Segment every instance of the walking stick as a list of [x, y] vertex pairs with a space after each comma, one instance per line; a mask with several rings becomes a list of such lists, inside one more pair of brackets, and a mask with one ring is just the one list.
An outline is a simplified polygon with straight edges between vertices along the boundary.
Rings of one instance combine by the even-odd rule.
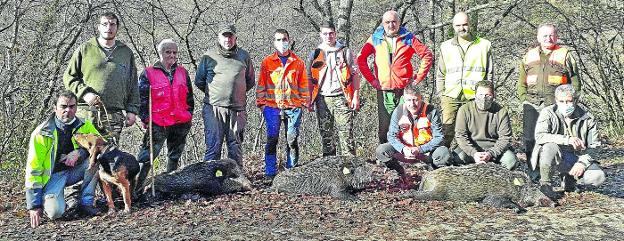
[[152, 179], [151, 186], [152, 197], [155, 197], [154, 181], [155, 169], [154, 171], [153, 143], [153, 134], [152, 105], [152, 92], [150, 89], [148, 97], [149, 118], [148, 126], [149, 130], [149, 151], [151, 170], [151, 175], [150, 175]]
[[261, 122], [259, 126], [258, 130], [255, 136], [255, 139], [253, 147], [253, 152], [255, 153], [257, 149], [258, 144], [260, 135], [262, 131], [265, 121], [264, 117], [261, 114]]

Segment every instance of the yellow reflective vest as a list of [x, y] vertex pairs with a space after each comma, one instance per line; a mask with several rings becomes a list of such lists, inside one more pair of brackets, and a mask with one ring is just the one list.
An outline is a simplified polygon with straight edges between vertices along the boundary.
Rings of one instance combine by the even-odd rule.
[[[49, 180], [54, 168], [54, 162], [56, 159], [56, 153], [58, 145], [58, 133], [56, 127], [54, 113], [48, 120], [40, 124], [31, 135], [29, 143], [29, 148], [26, 165], [25, 184], [26, 189], [36, 189], [43, 188]], [[76, 121], [82, 122], [76, 127], [74, 133], [90, 133], [99, 134], [95, 127], [90, 121], [86, 121], [78, 118]], [[72, 136], [72, 142], [75, 149], [79, 147]]]
[[476, 83], [486, 79], [488, 72], [492, 71], [488, 69], [490, 56], [491, 42], [482, 38], [476, 37], [472, 43], [470, 43], [465, 52], [455, 38], [443, 42], [440, 47], [442, 60], [444, 63], [445, 67], [440, 67], [440, 71], [444, 76], [443, 95], [457, 99], [462, 93], [467, 100], [474, 99]]

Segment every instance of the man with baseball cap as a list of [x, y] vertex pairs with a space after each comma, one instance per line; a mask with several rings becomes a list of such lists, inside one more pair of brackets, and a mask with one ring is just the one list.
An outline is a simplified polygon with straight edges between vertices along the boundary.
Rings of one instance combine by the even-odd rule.
[[246, 92], [252, 89], [255, 84], [255, 75], [250, 56], [248, 52], [237, 46], [236, 27], [227, 23], [218, 28], [218, 42], [215, 47], [207, 51], [202, 57], [195, 78], [195, 86], [205, 93], [202, 113], [204, 121], [206, 149], [204, 160], [216, 160], [221, 159], [222, 144], [225, 136], [228, 150], [228, 158], [236, 160], [242, 167], [242, 144], [247, 117], [246, 110]]

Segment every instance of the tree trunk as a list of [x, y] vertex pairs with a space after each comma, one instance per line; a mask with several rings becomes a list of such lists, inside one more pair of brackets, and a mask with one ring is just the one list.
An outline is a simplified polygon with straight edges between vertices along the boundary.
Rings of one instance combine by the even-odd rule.
[[338, 38], [343, 39], [345, 44], [348, 46], [350, 41], [351, 29], [351, 25], [350, 18], [352, 10], [353, 4], [353, 0], [340, 0], [338, 13], [337, 20], [337, 24]]

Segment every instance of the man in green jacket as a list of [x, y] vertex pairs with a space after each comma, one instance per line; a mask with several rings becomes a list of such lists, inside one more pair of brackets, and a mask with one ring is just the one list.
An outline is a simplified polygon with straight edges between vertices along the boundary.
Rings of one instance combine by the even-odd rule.
[[63, 77], [65, 87], [77, 95], [79, 99], [79, 110], [77, 115], [95, 123], [97, 128], [109, 141], [118, 142], [123, 127], [133, 125], [139, 108], [139, 97], [137, 81], [137, 73], [134, 56], [132, 50], [122, 42], [115, 40], [119, 23], [118, 17], [114, 13], [108, 12], [100, 16], [97, 26], [100, 36], [92, 38], [74, 51]]
[[493, 83], [489, 81], [481, 81], [476, 84], [475, 99], [459, 108], [455, 128], [455, 139], [459, 147], [455, 151], [459, 158], [456, 158], [454, 164], [462, 164], [475, 163], [480, 164], [490, 162], [499, 163], [507, 169], [512, 170], [517, 167], [518, 161], [515, 154], [510, 150], [512, 135], [511, 123], [507, 109], [503, 107], [494, 101], [495, 96]]
[[40, 224], [43, 211], [52, 220], [59, 218], [64, 214], [66, 205], [64, 198], [64, 188], [82, 181], [81, 193], [80, 210], [89, 215], [95, 215], [98, 211], [94, 204], [94, 194], [97, 178], [95, 178], [96, 168], [88, 169], [88, 152], [84, 149], [79, 149], [73, 137], [74, 133], [90, 133], [99, 134], [92, 123], [75, 117], [77, 106], [77, 98], [72, 92], [66, 91], [60, 94], [55, 104], [55, 112], [50, 118], [39, 125], [33, 132], [30, 139], [28, 156], [26, 162], [25, 184], [26, 194], [26, 204], [29, 211], [31, 227], [35, 228]]
[[597, 147], [601, 144], [598, 138], [598, 132], [597, 124], [592, 114], [577, 104], [577, 93], [573, 85], [565, 84], [556, 88], [554, 92], [555, 104], [544, 108], [540, 113], [535, 128], [535, 136], [536, 144], [533, 150], [531, 160], [531, 169], [539, 171], [540, 175], [539, 183], [544, 194], [552, 193], [551, 181], [554, 173], [559, 173], [564, 191], [574, 191], [577, 184], [595, 186], [601, 185], [605, 180], [605, 174], [593, 157]]

